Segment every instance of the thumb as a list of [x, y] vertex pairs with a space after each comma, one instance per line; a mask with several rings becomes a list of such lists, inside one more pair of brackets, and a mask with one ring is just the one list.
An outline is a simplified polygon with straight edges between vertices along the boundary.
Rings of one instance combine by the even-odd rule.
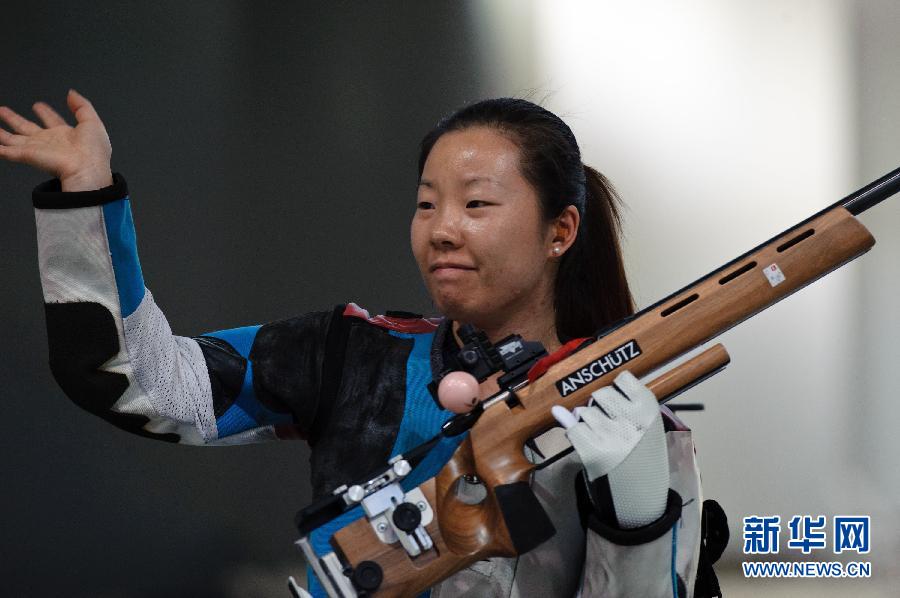
[[100, 120], [90, 101], [73, 89], [70, 89], [67, 95], [67, 104], [70, 110], [74, 115], [77, 122], [81, 123], [91, 120]]

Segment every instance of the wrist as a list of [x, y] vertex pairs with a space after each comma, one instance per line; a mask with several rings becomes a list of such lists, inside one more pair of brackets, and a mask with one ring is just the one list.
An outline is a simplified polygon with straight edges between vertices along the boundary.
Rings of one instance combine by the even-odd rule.
[[[85, 191], [73, 191], [63, 192], [60, 178], [55, 178], [42, 183], [35, 188], [32, 195], [32, 201], [35, 208], [42, 209], [66, 209], [99, 206], [122, 199], [127, 199], [129, 195], [126, 181], [121, 174], [115, 173], [113, 177], [112, 185]], [[100, 184], [99, 179], [95, 184]]]
[[61, 192], [77, 192], [98, 190], [113, 185], [113, 180], [112, 173], [110, 168], [106, 167], [80, 172], [60, 178]]
[[609, 485], [606, 477], [589, 484], [583, 474], [579, 473], [576, 482], [576, 501], [582, 526], [587, 527], [612, 543], [623, 546], [634, 546], [651, 542], [668, 533], [681, 517], [683, 500], [676, 491], [669, 489], [663, 512], [659, 518], [642, 527], [628, 529], [622, 528], [616, 518], [612, 508]]

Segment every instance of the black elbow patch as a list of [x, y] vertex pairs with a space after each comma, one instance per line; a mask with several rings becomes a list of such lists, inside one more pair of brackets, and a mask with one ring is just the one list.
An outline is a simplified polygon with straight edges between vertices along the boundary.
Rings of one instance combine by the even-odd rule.
[[176, 434], [155, 434], [142, 429], [149, 420], [143, 415], [114, 413], [110, 409], [130, 385], [125, 374], [104, 371], [99, 368], [119, 352], [118, 335], [114, 319], [108, 309], [98, 303], [88, 302], [69, 303], [45, 303], [45, 311], [48, 334], [49, 358], [51, 372], [62, 389], [75, 404], [89, 412], [102, 418], [125, 430], [139, 435], [177, 443], [180, 437]]
[[52, 303], [45, 305], [51, 370], [56, 380], [69, 397], [81, 407], [96, 414], [107, 411], [124, 392], [128, 385], [127, 377], [122, 374], [101, 371], [100, 367], [118, 353], [119, 347], [117, 332], [112, 314], [102, 305], [95, 303]]

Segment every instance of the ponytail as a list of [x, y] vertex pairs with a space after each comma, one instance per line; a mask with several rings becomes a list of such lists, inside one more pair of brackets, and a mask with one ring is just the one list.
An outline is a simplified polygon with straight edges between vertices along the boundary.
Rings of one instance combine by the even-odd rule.
[[626, 278], [620, 242], [621, 226], [620, 208], [621, 202], [612, 185], [605, 176], [589, 166], [583, 165], [586, 191], [581, 221], [575, 242], [562, 257], [555, 283], [555, 305], [557, 334], [561, 340], [587, 336], [634, 312], [634, 303]]

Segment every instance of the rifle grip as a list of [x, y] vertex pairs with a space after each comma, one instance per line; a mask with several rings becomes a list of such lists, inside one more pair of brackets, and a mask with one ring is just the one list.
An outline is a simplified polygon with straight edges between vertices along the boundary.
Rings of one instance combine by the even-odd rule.
[[555, 528], [549, 517], [535, 495], [527, 481], [519, 481], [508, 484], [496, 485], [493, 490], [516, 553], [520, 555], [529, 551], [550, 538], [555, 534]]

